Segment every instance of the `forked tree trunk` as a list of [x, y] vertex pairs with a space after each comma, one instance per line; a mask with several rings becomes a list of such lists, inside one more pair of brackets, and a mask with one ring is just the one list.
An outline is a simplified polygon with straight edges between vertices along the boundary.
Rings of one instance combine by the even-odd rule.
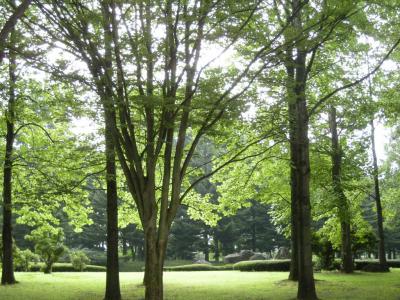
[[[12, 165], [13, 147], [15, 136], [14, 130], [15, 110], [15, 89], [16, 77], [15, 73], [16, 63], [15, 51], [10, 51], [9, 78], [9, 98], [6, 122], [7, 129], [6, 138], [6, 147], [4, 165], [3, 188], [3, 227], [2, 234], [3, 254], [2, 273], [1, 284], [12, 284], [16, 283], [13, 267], [13, 255], [12, 250], [13, 246], [12, 233]], [[12, 31], [11, 36], [11, 43], [13, 43], [15, 34]]]
[[370, 123], [371, 127], [371, 139], [373, 159], [373, 167], [374, 189], [374, 196], [376, 204], [377, 217], [378, 235], [379, 240], [378, 255], [381, 271], [385, 271], [388, 272], [389, 270], [386, 259], [384, 240], [383, 218], [381, 200], [379, 182], [379, 176], [378, 178], [379, 173], [377, 159], [375, 143], [375, 129], [373, 119]]
[[350, 214], [348, 202], [344, 192], [341, 179], [342, 175], [341, 171], [342, 167], [342, 152], [339, 140], [339, 136], [337, 128], [337, 121], [336, 108], [331, 105], [329, 116], [329, 120], [331, 135], [331, 150], [332, 172], [333, 191], [338, 201], [338, 205], [341, 228], [341, 247], [342, 269], [345, 273], [353, 273], [353, 260], [351, 246], [351, 235]]

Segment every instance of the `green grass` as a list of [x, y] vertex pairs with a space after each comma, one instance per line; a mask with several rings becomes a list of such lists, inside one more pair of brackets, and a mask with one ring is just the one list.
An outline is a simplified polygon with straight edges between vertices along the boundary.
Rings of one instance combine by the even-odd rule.
[[[227, 271], [210, 271], [206, 272], [165, 272], [165, 281], [166, 299], [174, 300], [215, 299], [221, 300], [232, 299], [238, 300], [295, 299], [297, 284], [287, 281], [287, 272], [249, 272]], [[50, 300], [62, 299], [79, 300], [102, 299], [104, 290], [105, 273], [54, 273], [50, 275], [39, 273], [17, 273], [16, 278], [21, 282], [14, 286], [0, 286], [0, 299], [5, 300]], [[392, 269], [391, 273], [356, 273], [352, 275], [346, 275], [334, 272], [330, 273], [316, 273], [318, 295], [322, 299], [359, 300], [375, 299], [396, 300], [400, 299], [400, 269]], [[121, 283], [123, 299], [142, 299], [144, 291], [141, 284], [143, 273], [121, 273]]]

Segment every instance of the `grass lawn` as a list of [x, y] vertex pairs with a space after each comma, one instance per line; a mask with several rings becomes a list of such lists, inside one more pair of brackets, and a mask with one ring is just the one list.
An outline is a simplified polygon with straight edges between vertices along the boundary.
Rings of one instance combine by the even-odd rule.
[[[296, 284], [285, 280], [288, 274], [284, 272], [250, 272], [228, 271], [201, 271], [197, 272], [165, 272], [165, 279], [166, 299], [175, 300], [209, 299], [216, 300], [230, 299], [240, 300], [271, 299], [275, 300], [282, 299], [294, 299], [296, 294]], [[91, 273], [54, 273], [50, 275], [45, 275], [41, 273], [16, 273], [16, 278], [21, 282], [14, 286], [0, 286], [0, 300], [39, 300], [58, 299], [83, 300], [95, 299], [101, 300], [104, 294], [105, 273]], [[362, 300], [369, 299], [400, 300], [400, 269], [393, 269], [389, 274], [369, 273], [356, 273], [352, 275], [346, 275], [338, 273], [316, 273], [318, 295], [322, 299], [358, 299]], [[123, 299], [143, 299], [144, 289], [140, 284], [144, 273], [136, 272], [120, 274]]]

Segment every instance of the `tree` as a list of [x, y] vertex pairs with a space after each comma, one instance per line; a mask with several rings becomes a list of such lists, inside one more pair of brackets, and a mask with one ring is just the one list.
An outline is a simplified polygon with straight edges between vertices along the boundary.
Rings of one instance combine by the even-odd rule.
[[[4, 171], [3, 184], [3, 221], [2, 242], [3, 246], [2, 275], [1, 284], [12, 284], [16, 283], [14, 275], [13, 257], [12, 250], [13, 245], [12, 232], [12, 175], [13, 153], [15, 134], [14, 127], [16, 115], [15, 106], [16, 108], [16, 80], [17, 82], [16, 73], [16, 53], [12, 50], [10, 50], [9, 73], [9, 93], [7, 114], [6, 121], [7, 126], [6, 141], [6, 147], [3, 173]], [[16, 40], [16, 34], [14, 31], [11, 35], [11, 44], [15, 46]]]
[[[0, 32], [0, 64], [1, 64], [3, 60], [5, 55], [5, 51], [6, 47], [3, 45], [5, 45], [8, 38], [8, 37], [14, 29], [19, 19], [22, 18], [25, 12], [29, 7], [32, 1], [33, 0], [25, 0], [21, 2], [21, 4], [17, 7], [16, 7], [14, 11], [4, 24]], [[15, 5], [14, 1], [10, 2], [14, 5]], [[13, 46], [12, 43], [11, 46]]]
[[335, 106], [331, 106], [329, 115], [329, 119], [331, 135], [331, 149], [332, 171], [332, 179], [334, 194], [337, 197], [340, 217], [341, 221], [341, 253], [343, 269], [345, 273], [353, 273], [353, 259], [351, 249], [351, 240], [350, 213], [348, 201], [342, 185], [342, 157], [343, 155], [339, 140], [337, 119]]
[[31, 240], [35, 243], [35, 251], [40, 257], [44, 263], [43, 272], [46, 274], [50, 274], [52, 271], [52, 267], [54, 263], [58, 261], [58, 260], [66, 250], [64, 243], [64, 236], [63, 232], [61, 228], [54, 228], [50, 226], [43, 225], [43, 226], [33, 230], [27, 238]]
[[[137, 207], [145, 235], [146, 263], [145, 273], [146, 299], [163, 299], [162, 272], [169, 230], [181, 202], [198, 181], [193, 182], [183, 193], [182, 188], [189, 164], [200, 140], [219, 122], [223, 115], [237, 114], [238, 100], [248, 88], [255, 75], [249, 72], [265, 49], [256, 53], [254, 58], [243, 71], [229, 77], [230, 82], [221, 82], [215, 91], [201, 90], [201, 77], [206, 66], [200, 69], [199, 62], [203, 40], [214, 38], [213, 33], [220, 34], [212, 24], [214, 19], [218, 27], [231, 12], [239, 16], [239, 26], [233, 22], [233, 37], [227, 48], [238, 39], [238, 34], [247, 24], [257, 7], [257, 3], [235, 4], [231, 3], [225, 8], [221, 3], [204, 1], [180, 4], [170, 1], [163, 3], [140, 2], [134, 5], [103, 0], [88, 7], [82, 2], [67, 4], [53, 1], [51, 8], [40, 4], [41, 10], [52, 24], [62, 29], [65, 44], [86, 62], [101, 102], [105, 109], [115, 109], [118, 123], [112, 124], [117, 154], [130, 191]], [[163, 38], [156, 39], [152, 36], [156, 26], [155, 15], [162, 12]], [[124, 61], [134, 61], [133, 74], [124, 66]], [[162, 68], [163, 79], [161, 86], [156, 76], [157, 68]], [[189, 131], [193, 132], [193, 140], [189, 144], [187, 138]], [[128, 6], [132, 9], [126, 14], [118, 14]], [[240, 83], [245, 86], [237, 92], [234, 88]], [[158, 163], [162, 158], [162, 171], [158, 173]], [[93, 36], [90, 26], [96, 29], [99, 35]], [[205, 96], [208, 105], [199, 106]], [[132, 92], [127, 85], [134, 81]], [[122, 31], [125, 39], [118, 37]], [[50, 32], [50, 36], [55, 36], [54, 32]], [[191, 110], [199, 107], [200, 111]], [[217, 12], [223, 12], [223, 17]], [[162, 186], [156, 186], [160, 181]]]
[[378, 254], [381, 271], [389, 271], [386, 259], [385, 244], [384, 240], [383, 217], [381, 199], [379, 181], [378, 175], [379, 173], [376, 151], [375, 146], [375, 130], [373, 118], [370, 123], [371, 129], [371, 146], [373, 158], [373, 172], [374, 188], [374, 192], [373, 196], [375, 200], [376, 204], [378, 235], [379, 245], [378, 250]]

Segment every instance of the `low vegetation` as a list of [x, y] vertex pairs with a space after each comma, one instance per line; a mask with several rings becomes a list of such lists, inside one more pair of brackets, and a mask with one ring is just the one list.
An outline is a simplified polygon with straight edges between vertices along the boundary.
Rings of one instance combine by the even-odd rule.
[[[244, 299], [248, 300], [265, 299], [283, 300], [294, 299], [297, 287], [296, 283], [287, 280], [288, 272], [262, 272], [214, 271], [209, 272], [165, 272], [166, 300], [192, 300], [207, 299], [230, 300]], [[55, 273], [51, 274], [35, 273], [16, 273], [16, 278], [21, 282], [13, 286], [6, 286], [0, 289], [0, 299], [25, 300], [62, 300], [66, 299], [83, 300], [99, 300], [104, 298], [103, 292], [105, 283], [105, 273]], [[398, 299], [400, 292], [400, 269], [392, 269], [390, 273], [373, 273], [357, 272], [352, 275], [346, 275], [345, 280], [340, 272], [324, 272], [315, 274], [319, 297], [325, 300], [349, 299], [354, 300]], [[126, 272], [120, 274], [122, 299], [143, 299], [144, 289], [142, 285], [143, 273], [139, 272], [130, 273]]]

